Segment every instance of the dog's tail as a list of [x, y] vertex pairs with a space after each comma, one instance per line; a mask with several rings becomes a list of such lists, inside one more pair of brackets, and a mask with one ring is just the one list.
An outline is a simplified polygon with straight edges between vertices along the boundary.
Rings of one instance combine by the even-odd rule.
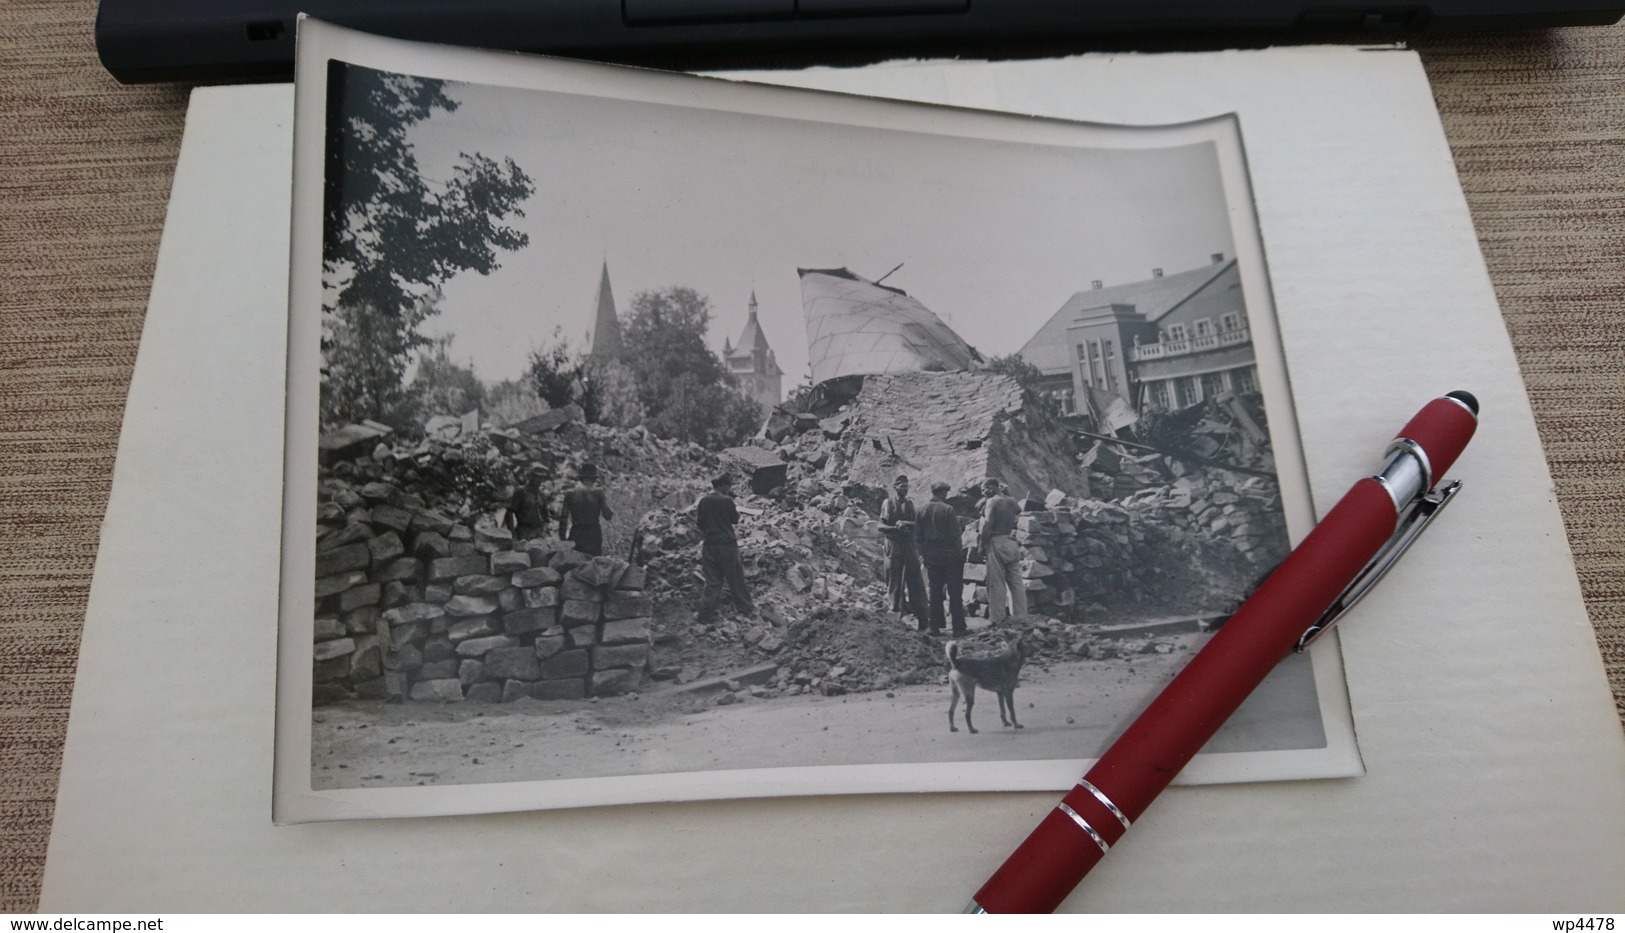
[[945, 647], [945, 654], [948, 666], [952, 670], [958, 670], [959, 648], [958, 641], [949, 641]]

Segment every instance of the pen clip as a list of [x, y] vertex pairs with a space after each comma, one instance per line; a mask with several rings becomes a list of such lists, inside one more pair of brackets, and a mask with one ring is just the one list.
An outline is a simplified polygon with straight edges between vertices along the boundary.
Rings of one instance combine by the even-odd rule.
[[1394, 534], [1313, 625], [1302, 634], [1294, 650], [1302, 652], [1327, 631], [1372, 589], [1417, 539], [1430, 523], [1449, 503], [1461, 486], [1461, 481], [1452, 481], [1420, 497], [1399, 523]]

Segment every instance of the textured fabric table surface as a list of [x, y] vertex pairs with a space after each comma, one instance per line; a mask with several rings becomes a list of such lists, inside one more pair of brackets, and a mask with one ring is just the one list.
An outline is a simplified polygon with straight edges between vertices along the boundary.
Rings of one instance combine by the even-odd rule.
[[[0, 6], [0, 912], [31, 912], [37, 905], [83, 619], [123, 413], [185, 114], [187, 87], [121, 87], [99, 66], [92, 41], [95, 0], [9, 0]], [[1531, 395], [1588, 608], [1602, 648], [1618, 708], [1625, 711], [1625, 222], [1625, 26], [1419, 41], [1504, 314]]]

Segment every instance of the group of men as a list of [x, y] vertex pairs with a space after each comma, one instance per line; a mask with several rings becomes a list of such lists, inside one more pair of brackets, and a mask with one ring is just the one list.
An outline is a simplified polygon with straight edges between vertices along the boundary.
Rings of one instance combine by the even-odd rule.
[[[713, 480], [713, 490], [697, 503], [697, 523], [703, 535], [701, 569], [705, 582], [699, 614], [702, 621], [714, 619], [725, 587], [737, 611], [748, 616], [756, 611], [745, 577], [734, 528], [740, 518], [733, 499], [732, 477], [724, 473]], [[577, 469], [577, 485], [564, 493], [558, 523], [558, 537], [572, 542], [580, 553], [601, 557], [604, 547], [603, 522], [614, 520], [614, 513], [599, 482], [599, 470], [590, 462]], [[512, 492], [504, 521], [518, 539], [528, 540], [546, 537], [552, 522], [549, 467], [538, 463], [529, 468], [525, 481]]]
[[[947, 499], [952, 487], [943, 480], [931, 484], [932, 499], [917, 512], [909, 495], [909, 479], [901, 474], [893, 482], [893, 494], [881, 505], [880, 528], [887, 542], [887, 585], [892, 613], [915, 615], [918, 630], [940, 634], [951, 621], [951, 633], [957, 636], [967, 633], [963, 600], [963, 570], [967, 555], [959, 517]], [[1014, 536], [1021, 506], [1004, 492], [998, 480], [988, 477], [982, 485], [983, 497], [978, 506], [982, 522], [974, 548], [986, 561], [990, 620], [997, 625], [1010, 615], [1026, 615], [1026, 595], [1019, 568], [1021, 550]]]
[[[952, 487], [943, 481], [932, 483], [932, 499], [918, 511], [909, 497], [909, 479], [899, 474], [881, 510], [880, 528], [887, 542], [887, 588], [893, 613], [915, 615], [918, 630], [940, 634], [948, 626], [955, 636], [967, 633], [963, 594], [963, 570], [968, 550], [962, 546], [962, 525], [954, 507], [947, 500]], [[746, 581], [735, 529], [740, 517], [733, 496], [733, 478], [725, 473], [712, 479], [712, 490], [696, 504], [696, 522], [702, 535], [701, 568], [704, 583], [698, 615], [701, 622], [714, 621], [725, 589], [735, 610], [746, 617], [755, 613], [754, 602]], [[990, 618], [996, 625], [1010, 615], [1026, 615], [1026, 596], [1019, 569], [1020, 547], [1014, 536], [1021, 508], [995, 478], [986, 479], [979, 507], [981, 521], [975, 549], [986, 563]], [[603, 522], [615, 519], [595, 465], [588, 463], [577, 469], [577, 485], [563, 494], [557, 536], [573, 543], [578, 551], [593, 556], [603, 555]], [[511, 497], [505, 522], [519, 540], [545, 537], [552, 522], [547, 466], [536, 463]]]
[[[578, 551], [594, 556], [603, 555], [603, 522], [613, 520], [614, 513], [607, 500], [605, 490], [598, 485], [599, 475], [596, 465], [587, 462], [577, 470], [577, 486], [564, 492], [558, 524], [558, 538], [573, 542]], [[530, 467], [525, 482], [517, 487], [510, 498], [504, 525], [512, 530], [516, 539], [528, 540], [546, 537], [552, 521], [548, 484], [550, 469], [539, 463]]]

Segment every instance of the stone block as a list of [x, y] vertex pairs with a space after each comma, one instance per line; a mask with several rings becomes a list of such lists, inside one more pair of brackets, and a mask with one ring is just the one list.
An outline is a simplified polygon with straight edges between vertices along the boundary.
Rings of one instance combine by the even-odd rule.
[[602, 588], [615, 588], [630, 566], [627, 562], [613, 557], [598, 556], [592, 558], [588, 563], [577, 571], [578, 575], [589, 584]]
[[472, 541], [451, 541], [451, 556], [455, 558], [482, 558], [488, 567], [488, 560], [475, 547]]
[[363, 699], [378, 700], [385, 699], [389, 694], [388, 680], [383, 676], [365, 681], [356, 682], [354, 686], [356, 697]]
[[316, 642], [313, 649], [313, 659], [317, 662], [352, 654], [356, 650], [357, 642], [352, 638], [345, 637], [328, 641]]
[[343, 623], [349, 635], [376, 633], [381, 615], [379, 608], [368, 606], [355, 609], [343, 616]]
[[398, 557], [376, 566], [371, 576], [372, 582], [381, 583], [396, 581], [416, 581], [422, 572], [422, 563], [414, 557]]
[[586, 650], [577, 649], [564, 651], [542, 662], [542, 680], [555, 680], [565, 678], [582, 678], [590, 672], [590, 657]]
[[567, 573], [588, 563], [591, 559], [591, 556], [572, 549], [554, 552], [547, 565], [563, 573]]
[[510, 635], [519, 635], [531, 632], [541, 631], [555, 624], [556, 617], [552, 609], [523, 609], [506, 613], [503, 617], [503, 630]]
[[560, 620], [565, 626], [569, 627], [596, 623], [600, 616], [601, 607], [598, 603], [574, 599], [565, 599], [560, 614]]
[[349, 698], [350, 693], [340, 685], [328, 683], [313, 684], [312, 699], [313, 705], [321, 706], [339, 702]]
[[986, 581], [987, 575], [987, 568], [985, 564], [966, 564], [963, 568], [963, 578], [966, 583], [982, 583]]
[[516, 647], [519, 643], [511, 637], [500, 635], [494, 635], [489, 637], [479, 638], [472, 638], [461, 642], [456, 645], [456, 654], [462, 657], [478, 657], [493, 649], [499, 648]]
[[617, 668], [604, 671], [595, 672], [592, 676], [591, 692], [593, 696], [616, 696], [625, 694], [636, 690], [641, 680], [640, 672], [626, 668]]
[[382, 618], [393, 625], [417, 623], [431, 623], [446, 616], [442, 607], [427, 603], [412, 603], [407, 605], [391, 609], [384, 612]]
[[533, 567], [515, 572], [510, 579], [511, 585], [522, 589], [558, 586], [562, 580], [562, 575], [556, 569], [545, 567]]
[[414, 530], [445, 536], [450, 532], [455, 523], [449, 518], [440, 513], [433, 510], [420, 510], [413, 513], [412, 526]]
[[483, 659], [486, 679], [506, 680], [510, 679], [533, 681], [541, 678], [542, 672], [542, 662], [536, 655], [533, 648], [525, 647], [494, 649], [486, 653]]
[[396, 645], [416, 644], [424, 641], [430, 634], [427, 623], [417, 622], [390, 626], [390, 631], [389, 635], [391, 644]]
[[563, 700], [584, 699], [586, 695], [586, 681], [578, 677], [573, 679], [549, 680], [538, 681], [532, 688], [532, 697], [538, 700]]
[[564, 634], [553, 635], [546, 634], [538, 636], [534, 644], [534, 652], [540, 660], [547, 660], [567, 648], [567, 640]]
[[358, 543], [334, 548], [317, 555], [315, 567], [316, 576], [320, 578], [368, 568], [371, 562], [369, 551], [366, 545]]
[[567, 629], [566, 636], [569, 646], [578, 648], [587, 647], [598, 644], [597, 633], [597, 626], [591, 625], [583, 625]]
[[522, 591], [510, 587], [501, 591], [497, 595], [500, 612], [507, 613], [518, 611], [525, 608]]
[[486, 555], [490, 555], [500, 551], [511, 551], [515, 540], [511, 531], [488, 521], [481, 521], [475, 525], [473, 538], [476, 551]]
[[425, 680], [457, 678], [461, 661], [455, 658], [423, 663], [417, 672], [418, 679]]
[[607, 622], [603, 626], [599, 641], [606, 644], [648, 643], [651, 639], [652, 618], [639, 618], [625, 619]]
[[547, 608], [554, 609], [560, 604], [561, 599], [559, 589], [555, 587], [539, 587], [518, 591], [521, 595], [521, 601], [526, 608], [539, 609]]
[[509, 587], [507, 576], [494, 576], [486, 574], [472, 574], [456, 578], [454, 582], [454, 593], [458, 595], [474, 595], [487, 596], [496, 594]]
[[400, 534], [405, 534], [410, 527], [413, 519], [413, 514], [404, 509], [384, 504], [379, 504], [372, 507], [371, 524], [385, 528]]
[[490, 555], [490, 572], [494, 575], [510, 575], [517, 572], [529, 569], [531, 565], [529, 554], [525, 552], [509, 550], [496, 552]]
[[349, 676], [352, 682], [356, 682], [381, 678], [384, 670], [382, 652], [377, 637], [369, 635], [356, 639], [356, 650], [351, 656]]
[[463, 617], [487, 615], [495, 613], [500, 609], [498, 603], [494, 598], [483, 596], [455, 595], [444, 606], [446, 614], [456, 617]]
[[647, 572], [643, 567], [629, 564], [626, 570], [615, 584], [615, 588], [621, 590], [642, 590], [646, 586]]
[[349, 657], [348, 654], [316, 661], [313, 665], [313, 682], [318, 683], [325, 683], [343, 680], [347, 677], [349, 669]]
[[502, 684], [501, 702], [505, 704], [514, 702], [531, 696], [533, 682], [517, 680], [508, 680]]
[[597, 646], [591, 649], [592, 664], [595, 671], [601, 671], [612, 668], [633, 668], [641, 670], [647, 664], [649, 656], [649, 646], [641, 644], [630, 644], [617, 646]]
[[423, 531], [414, 537], [412, 554], [425, 562], [431, 562], [435, 560], [445, 558], [451, 555], [451, 544], [443, 535], [430, 531]]
[[459, 619], [449, 625], [446, 636], [454, 642], [459, 642], [473, 638], [481, 638], [496, 635], [500, 632], [496, 617], [492, 616], [478, 616]]
[[430, 662], [440, 661], [456, 657], [455, 649], [450, 639], [442, 635], [430, 637], [422, 647], [425, 661]]
[[402, 581], [390, 581], [382, 584], [382, 597], [379, 605], [383, 608], [395, 608], [415, 601], [417, 594], [415, 586], [411, 586]]
[[467, 693], [467, 699], [471, 702], [494, 704], [502, 703], [503, 689], [501, 683], [491, 682], [482, 682], [469, 687]]
[[315, 597], [319, 599], [338, 594], [350, 589], [367, 583], [367, 577], [365, 573], [357, 571], [352, 571], [331, 576], [319, 578], [315, 581]]
[[426, 584], [423, 588], [423, 601], [441, 606], [448, 601], [454, 593], [451, 583], [442, 582]]
[[369, 552], [371, 563], [375, 565], [387, 562], [405, 554], [405, 547], [399, 535], [393, 531], [388, 531], [371, 539], [365, 544]]
[[476, 555], [467, 557], [452, 557], [438, 559], [430, 562], [428, 577], [430, 581], [445, 581], [473, 574], [484, 574], [490, 565], [485, 557]]
[[343, 638], [350, 633], [344, 622], [338, 618], [330, 617], [319, 617], [314, 620], [314, 641], [320, 642]]
[[600, 603], [605, 600], [605, 593], [599, 586], [583, 578], [578, 571], [565, 576], [562, 584], [561, 593], [565, 599]]
[[434, 680], [421, 680], [412, 685], [410, 698], [415, 701], [461, 702], [464, 698], [462, 683], [456, 679], [436, 679]]
[[639, 593], [635, 594], [619, 592], [614, 592], [604, 605], [602, 618], [607, 621], [634, 618], [648, 617], [654, 615], [654, 607], [652, 599]]
[[411, 671], [420, 670], [424, 665], [422, 650], [413, 645], [403, 645], [383, 654], [383, 665], [386, 671]]
[[364, 606], [377, 605], [381, 600], [381, 586], [377, 584], [367, 584], [362, 586], [352, 588], [338, 595], [338, 607], [341, 612], [347, 612]]

